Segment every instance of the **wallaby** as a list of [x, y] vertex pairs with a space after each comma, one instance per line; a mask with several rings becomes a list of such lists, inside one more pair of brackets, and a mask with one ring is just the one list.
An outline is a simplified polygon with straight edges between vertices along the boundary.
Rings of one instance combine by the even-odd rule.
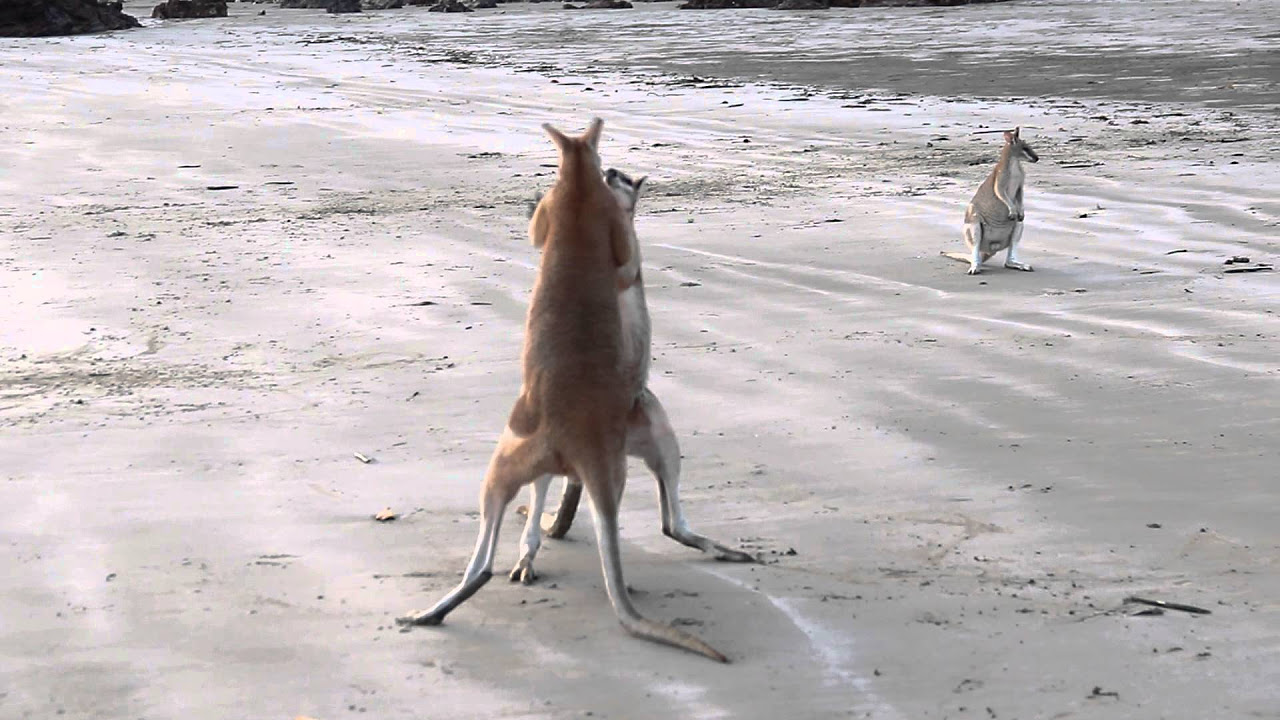
[[1005, 143], [996, 166], [981, 185], [966, 208], [964, 224], [964, 240], [969, 249], [969, 254], [942, 252], [943, 255], [970, 264], [967, 274], [974, 275], [981, 273], [982, 264], [999, 252], [1008, 248], [1004, 267], [1025, 271], [1033, 271], [1032, 266], [1017, 260], [1017, 249], [1022, 235], [1024, 222], [1023, 188], [1025, 175], [1021, 163], [1024, 159], [1035, 164], [1040, 159], [1035, 152], [1020, 136], [1020, 127], [1003, 133]]
[[[641, 399], [641, 409], [646, 417], [636, 417], [640, 425], [629, 428], [627, 454], [642, 459], [657, 477], [663, 533], [681, 543], [714, 554], [717, 559], [735, 562], [753, 562], [754, 558], [746, 553], [730, 549], [691, 530], [684, 518], [678, 495], [680, 460], [679, 446], [661, 403], [647, 387]], [[647, 383], [650, 325], [645, 299], [638, 241], [634, 231], [634, 214], [646, 177], [634, 181], [626, 174], [611, 168], [605, 174], [605, 180], [629, 220], [634, 270], [621, 268], [619, 290], [619, 309], [625, 336], [630, 337], [638, 352], [643, 348], [641, 372]], [[511, 572], [510, 579], [528, 584], [537, 578], [532, 569], [532, 560], [540, 544], [540, 518], [545, 499], [534, 496], [531, 509], [519, 508], [527, 514], [521, 560]], [[571, 475], [566, 481], [559, 508], [546, 528], [548, 537], [562, 538], [573, 523], [583, 486]], [[635, 278], [630, 288], [623, 288], [621, 278]]]
[[[543, 252], [526, 320], [522, 386], [486, 472], [481, 495], [481, 529], [462, 581], [429, 609], [397, 619], [401, 625], [436, 625], [490, 580], [503, 513], [521, 486], [532, 483], [535, 527], [552, 475], [569, 475], [582, 483], [592, 504], [607, 594], [623, 627], [634, 636], [683, 648], [722, 662], [728, 659], [695, 636], [643, 618], [631, 603], [622, 572], [617, 517], [626, 477], [626, 454], [631, 436], [665, 450], [659, 431], [667, 427], [659, 406], [648, 403], [642, 368], [647, 365], [649, 346], [638, 348], [626, 340], [620, 317], [619, 289], [628, 267], [639, 267], [633, 259], [633, 233], [627, 217], [602, 177], [597, 150], [603, 122], [596, 118], [582, 137], [570, 138], [548, 124], [542, 126], [559, 149], [558, 181], [539, 202], [529, 225], [530, 239]], [[674, 499], [674, 473], [661, 473], [658, 481], [672, 486], [660, 493]], [[664, 503], [664, 519], [671, 511]]]
[[[646, 176], [633, 181], [629, 176], [611, 167], [605, 174], [605, 180], [628, 219], [632, 230], [631, 234], [635, 274], [635, 283], [629, 288], [619, 288], [620, 315], [625, 327], [628, 320], [636, 319], [635, 308], [639, 308], [641, 321], [630, 323], [634, 333], [644, 334], [640, 341], [647, 347], [649, 343], [649, 325], [640, 272], [638, 243], [634, 231], [634, 214]], [[510, 572], [510, 580], [530, 584], [537, 578], [531, 565], [540, 543], [540, 529], [545, 529], [547, 536], [554, 539], [564, 538], [571, 526], [581, 500], [582, 486], [574, 477], [567, 476], [558, 510], [543, 528], [535, 525], [526, 524], [524, 541], [521, 548], [522, 561]], [[516, 511], [531, 518], [538, 518], [537, 513], [530, 513], [527, 506], [519, 506]], [[529, 206], [530, 218], [542, 196], [538, 193]], [[619, 281], [630, 269], [622, 267]], [[647, 366], [643, 371], [647, 378]]]

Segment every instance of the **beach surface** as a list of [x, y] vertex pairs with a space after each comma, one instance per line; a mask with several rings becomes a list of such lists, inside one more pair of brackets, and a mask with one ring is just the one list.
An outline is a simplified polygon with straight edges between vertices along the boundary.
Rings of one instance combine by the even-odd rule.
[[[676, 11], [670, 2], [613, 13], [568, 13], [546, 4], [444, 17], [416, 8], [348, 16], [234, 3], [230, 19], [158, 23], [112, 35], [0, 42], [0, 719], [225, 720], [233, 718], [1046, 718], [1280, 719], [1280, 273], [1249, 269], [1280, 262], [1280, 3], [1121, 0], [814, 13]], [[527, 202], [554, 179], [555, 152], [540, 123], [576, 131], [603, 116], [602, 162], [651, 182], [636, 219], [654, 328], [652, 382], [681, 438], [685, 511], [695, 529], [761, 555], [760, 565], [720, 564], [661, 536], [653, 479], [633, 460], [622, 516], [625, 572], [640, 612], [698, 634], [733, 660], [728, 666], [626, 637], [608, 606], [587, 508], [565, 541], [543, 543], [535, 586], [507, 583], [523, 519], [509, 511], [492, 582], [439, 627], [400, 632], [394, 617], [428, 606], [457, 581], [476, 539], [479, 481], [519, 385], [519, 349], [537, 257], [526, 236]], [[976, 278], [939, 252], [960, 250], [963, 208], [996, 159], [1001, 129], [1017, 125], [1042, 159], [1028, 168], [1023, 274], [992, 263]], [[1125, 602], [1133, 596], [1198, 606], [1204, 615]]]

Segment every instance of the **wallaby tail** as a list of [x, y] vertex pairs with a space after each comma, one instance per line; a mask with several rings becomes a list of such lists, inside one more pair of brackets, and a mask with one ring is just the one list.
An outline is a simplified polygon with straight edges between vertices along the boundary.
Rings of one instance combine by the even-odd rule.
[[958, 252], [944, 252], [939, 253], [943, 256], [968, 264], [972, 264], [972, 256]]

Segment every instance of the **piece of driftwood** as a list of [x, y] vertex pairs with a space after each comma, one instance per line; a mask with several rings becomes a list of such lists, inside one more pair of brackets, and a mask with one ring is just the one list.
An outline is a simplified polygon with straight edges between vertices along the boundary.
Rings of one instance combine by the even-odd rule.
[[1211, 614], [1210, 610], [1196, 606], [1179, 603], [1156, 600], [1134, 596], [1130, 596], [1124, 600], [1128, 603], [1134, 603], [1147, 605], [1168, 610], [1176, 610], [1196, 614]]

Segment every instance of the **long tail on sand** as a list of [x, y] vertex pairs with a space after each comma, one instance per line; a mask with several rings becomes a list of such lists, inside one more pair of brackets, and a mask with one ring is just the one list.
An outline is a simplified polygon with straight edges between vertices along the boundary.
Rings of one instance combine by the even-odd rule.
[[971, 256], [963, 253], [955, 252], [944, 252], [946, 251], [940, 253], [940, 255], [969, 264], [972, 262]]

